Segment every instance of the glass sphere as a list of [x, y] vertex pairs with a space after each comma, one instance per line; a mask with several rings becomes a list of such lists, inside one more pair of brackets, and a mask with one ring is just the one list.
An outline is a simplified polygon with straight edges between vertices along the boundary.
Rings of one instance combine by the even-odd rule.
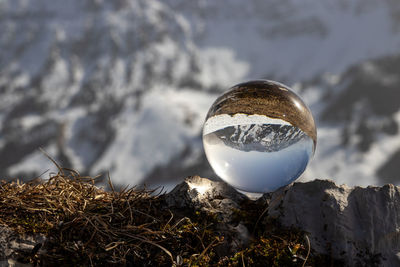
[[213, 103], [207, 115], [203, 130], [203, 142], [206, 155], [209, 162], [216, 174], [226, 182], [240, 191], [255, 193], [271, 192], [296, 180], [305, 170], [314, 153], [317, 140], [316, 128], [313, 117], [309, 109], [299, 96], [288, 87], [280, 83], [266, 80], [257, 80], [238, 84], [222, 95]]

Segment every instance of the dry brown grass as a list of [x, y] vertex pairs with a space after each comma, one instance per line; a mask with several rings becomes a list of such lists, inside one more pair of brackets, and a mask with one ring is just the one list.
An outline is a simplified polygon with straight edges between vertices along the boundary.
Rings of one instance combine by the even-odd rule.
[[160, 196], [151, 195], [153, 192], [134, 188], [126, 189], [116, 192], [110, 182], [111, 191], [106, 191], [95, 186], [95, 178], [83, 177], [76, 171], [60, 168], [60, 172], [54, 175], [47, 181], [42, 181], [37, 179], [27, 183], [15, 182], [0, 182], [0, 224], [6, 225], [21, 233], [43, 233], [48, 236], [48, 241], [42, 253], [33, 256], [29, 260], [36, 263], [54, 264], [58, 262], [83, 265], [90, 264], [163, 264], [168, 265], [177, 264], [176, 261], [195, 262], [202, 258], [206, 252], [221, 241], [216, 237], [211, 237], [211, 233], [198, 222], [194, 223], [188, 218], [175, 218], [171, 211], [165, 208], [161, 203]]
[[[170, 210], [165, 203], [164, 195], [155, 195], [145, 190], [138, 190], [134, 187], [115, 191], [110, 181], [110, 192], [95, 186], [95, 178], [83, 177], [76, 171], [59, 167], [59, 172], [46, 181], [38, 179], [26, 183], [16, 182], [0, 182], [0, 224], [7, 225], [19, 233], [43, 233], [47, 238], [46, 242], [35, 247], [34, 251], [23, 256], [24, 261], [47, 266], [62, 265], [81, 266], [96, 265], [165, 266], [212, 266], [285, 265], [302, 266], [304, 262], [301, 258], [307, 254], [309, 248], [301, 232], [282, 229], [273, 225], [263, 226], [266, 230], [258, 229], [250, 245], [228, 255], [220, 254], [230, 237], [228, 232], [221, 233], [218, 226], [220, 222], [214, 215], [194, 210]], [[250, 229], [262, 212], [263, 207], [256, 207], [254, 203], [236, 212], [237, 220], [241, 220]], [[316, 258], [311, 256], [308, 262], [310, 265]]]

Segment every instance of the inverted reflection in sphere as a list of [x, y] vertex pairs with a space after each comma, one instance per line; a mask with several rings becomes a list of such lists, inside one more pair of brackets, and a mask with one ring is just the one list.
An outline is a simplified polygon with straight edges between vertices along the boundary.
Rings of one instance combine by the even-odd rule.
[[264, 80], [258, 80], [239, 84], [235, 86], [216, 100], [209, 110], [203, 130], [203, 143], [208, 161], [218, 176], [237, 189], [242, 191], [260, 193], [273, 191], [296, 180], [304, 171], [315, 150], [317, 135], [314, 120], [309, 109], [299, 96], [286, 86], [276, 82]]

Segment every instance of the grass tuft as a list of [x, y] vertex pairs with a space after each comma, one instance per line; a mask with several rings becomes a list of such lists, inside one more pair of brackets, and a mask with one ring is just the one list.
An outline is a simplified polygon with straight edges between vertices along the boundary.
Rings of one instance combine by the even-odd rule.
[[246, 247], [240, 247], [234, 252], [224, 249], [236, 240], [227, 231], [221, 232], [220, 222], [214, 214], [208, 214], [200, 210], [177, 211], [168, 209], [164, 200], [164, 195], [154, 195], [152, 191], [139, 190], [134, 187], [116, 191], [109, 180], [111, 192], [95, 186], [95, 178], [81, 176], [77, 171], [61, 168], [59, 172], [46, 181], [38, 179], [25, 183], [17, 182], [0, 182], [0, 224], [8, 226], [19, 234], [43, 234], [47, 238], [45, 244], [38, 244], [28, 255], [19, 255], [25, 262], [52, 267], [57, 264], [76, 266], [104, 265], [157, 266], [302, 266], [319, 265], [332, 262], [328, 257], [310, 253], [309, 241], [300, 230], [283, 228], [273, 221], [255, 225], [265, 207], [258, 206], [253, 202], [244, 202], [241, 209], [234, 211], [234, 219], [244, 224], [254, 236]]

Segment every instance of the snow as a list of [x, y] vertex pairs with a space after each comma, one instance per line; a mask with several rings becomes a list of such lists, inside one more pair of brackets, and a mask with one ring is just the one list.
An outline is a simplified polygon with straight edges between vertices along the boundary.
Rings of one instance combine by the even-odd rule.
[[[113, 180], [117, 183], [128, 183], [132, 185], [142, 182], [144, 178], [154, 167], [168, 163], [169, 159], [183, 150], [185, 145], [185, 140], [187, 142], [199, 135], [199, 131], [205, 117], [208, 106], [210, 106], [213, 98], [203, 92], [187, 90], [176, 91], [171, 88], [165, 88], [161, 87], [153, 90], [143, 99], [142, 110], [136, 113], [132, 111], [132, 106], [126, 107], [119, 119], [115, 121], [114, 127], [119, 130], [113, 144], [99, 160], [94, 167], [94, 172], [97, 173], [107, 170], [111, 170]], [[186, 124], [187, 120], [194, 120]], [[147, 131], [143, 129], [151, 129], [153, 130]]]
[[[53, 174], [59, 173], [57, 167], [47, 157], [43, 152], [38, 149], [35, 152], [25, 157], [18, 163], [10, 167], [9, 171], [10, 177], [14, 177], [14, 175], [21, 173], [35, 173], [42, 174], [40, 177], [45, 179], [50, 177]], [[43, 148], [45, 152], [53, 156], [56, 152], [56, 148], [53, 144], [51, 146]], [[36, 177], [31, 177], [34, 178]]]
[[203, 49], [198, 52], [199, 64], [200, 72], [197, 76], [198, 81], [202, 84], [207, 88], [215, 86], [224, 87], [230, 84], [236, 84], [242, 81], [248, 74], [251, 65], [250, 62], [243, 61], [236, 58], [235, 52], [228, 48], [222, 48], [214, 47], [212, 48], [207, 48]]
[[[348, 147], [344, 148], [341, 143], [342, 127], [341, 123], [327, 124], [321, 121], [320, 114], [330, 99], [324, 98], [329, 93], [336, 95], [346, 86], [341, 74], [352, 65], [363, 63], [365, 68], [389, 85], [398, 82], [398, 77], [378, 72], [368, 60], [398, 53], [400, 46], [400, 33], [397, 28], [399, 21], [395, 14], [400, 6], [396, 1], [332, 0], [328, 1], [306, 0], [240, 1], [211, 1], [191, 2], [183, 0], [123, 1], [119, 4], [105, 1], [25, 1], [8, 0], [0, 2], [0, 49], [0, 91], [1, 129], [12, 129], [13, 125], [22, 126], [20, 130], [26, 130], [51, 119], [63, 126], [64, 150], [75, 168], [82, 170], [93, 164], [91, 174], [109, 170], [115, 183], [140, 183], [155, 167], [164, 166], [188, 147], [193, 151], [181, 165], [193, 166], [203, 153], [200, 136], [206, 113], [219, 94], [236, 84], [251, 79], [272, 79], [288, 83], [303, 98], [315, 116], [318, 129], [318, 143], [315, 156], [302, 179], [327, 178], [352, 185], [378, 184], [375, 171], [400, 148], [399, 134], [391, 136], [382, 134], [365, 154], [355, 148], [358, 136], [352, 136]], [[90, 115], [107, 111], [113, 100], [122, 111], [111, 114], [106, 123], [116, 130], [115, 138], [100, 155], [92, 143], [80, 140], [76, 132], [90, 122]], [[9, 168], [11, 175], [24, 170], [42, 172], [53, 164], [39, 152], [34, 152]], [[46, 110], [41, 114], [31, 113], [19, 115], [12, 119], [8, 118], [8, 112], [25, 100], [35, 99]], [[314, 86], [304, 83], [321, 74], [323, 82]], [[50, 154], [58, 154], [54, 139], [47, 149]], [[0, 150], [6, 142], [4, 132], [0, 132]], [[379, 124], [382, 118], [370, 118], [369, 123]], [[394, 116], [400, 126], [400, 112]], [[87, 129], [92, 135], [101, 129]], [[85, 99], [79, 94], [86, 92], [89, 96]]]
[[290, 123], [281, 119], [271, 118], [267, 116], [261, 115], [254, 115], [240, 114], [240, 113], [232, 116], [225, 114], [210, 117], [205, 123], [204, 126], [203, 135], [205, 135], [227, 127], [232, 126], [242, 125], [255, 124], [268, 124], [287, 125], [291, 125]]
[[[314, 157], [300, 181], [306, 181], [316, 179], [330, 179], [339, 184], [346, 184], [350, 186], [355, 186], [382, 185], [382, 183], [376, 176], [376, 170], [380, 168], [390, 156], [400, 149], [400, 139], [398, 135], [389, 135], [382, 133], [367, 152], [362, 153], [356, 149], [353, 143], [357, 143], [357, 136], [353, 135], [348, 145], [344, 147], [341, 143], [341, 139], [342, 131], [339, 125], [330, 125], [322, 124], [318, 126], [318, 140], [316, 152]], [[370, 118], [369, 123], [373, 123], [377, 125], [382, 122], [382, 118]], [[396, 123], [400, 126], [400, 109], [394, 116]]]
[[[204, 49], [218, 48], [233, 52], [240, 61], [247, 62], [251, 68], [246, 78], [258, 78], [268, 76], [293, 82], [304, 80], [326, 72], [339, 74], [351, 65], [364, 60], [390, 54], [397, 53], [400, 46], [400, 36], [394, 28], [395, 23], [391, 11], [391, 6], [383, 2], [370, 4], [372, 7], [359, 12], [359, 6], [368, 5], [356, 0], [346, 6], [340, 6], [340, 1], [331, 1], [327, 3], [315, 0], [305, 1], [271, 1], [263, 2], [252, 0], [244, 4], [225, 1], [207, 1], [206, 8], [194, 10], [193, 9], [183, 10], [183, 13], [193, 26], [195, 31], [199, 19], [204, 26], [198, 34], [199, 44]], [[292, 30], [297, 27], [297, 31]]]

